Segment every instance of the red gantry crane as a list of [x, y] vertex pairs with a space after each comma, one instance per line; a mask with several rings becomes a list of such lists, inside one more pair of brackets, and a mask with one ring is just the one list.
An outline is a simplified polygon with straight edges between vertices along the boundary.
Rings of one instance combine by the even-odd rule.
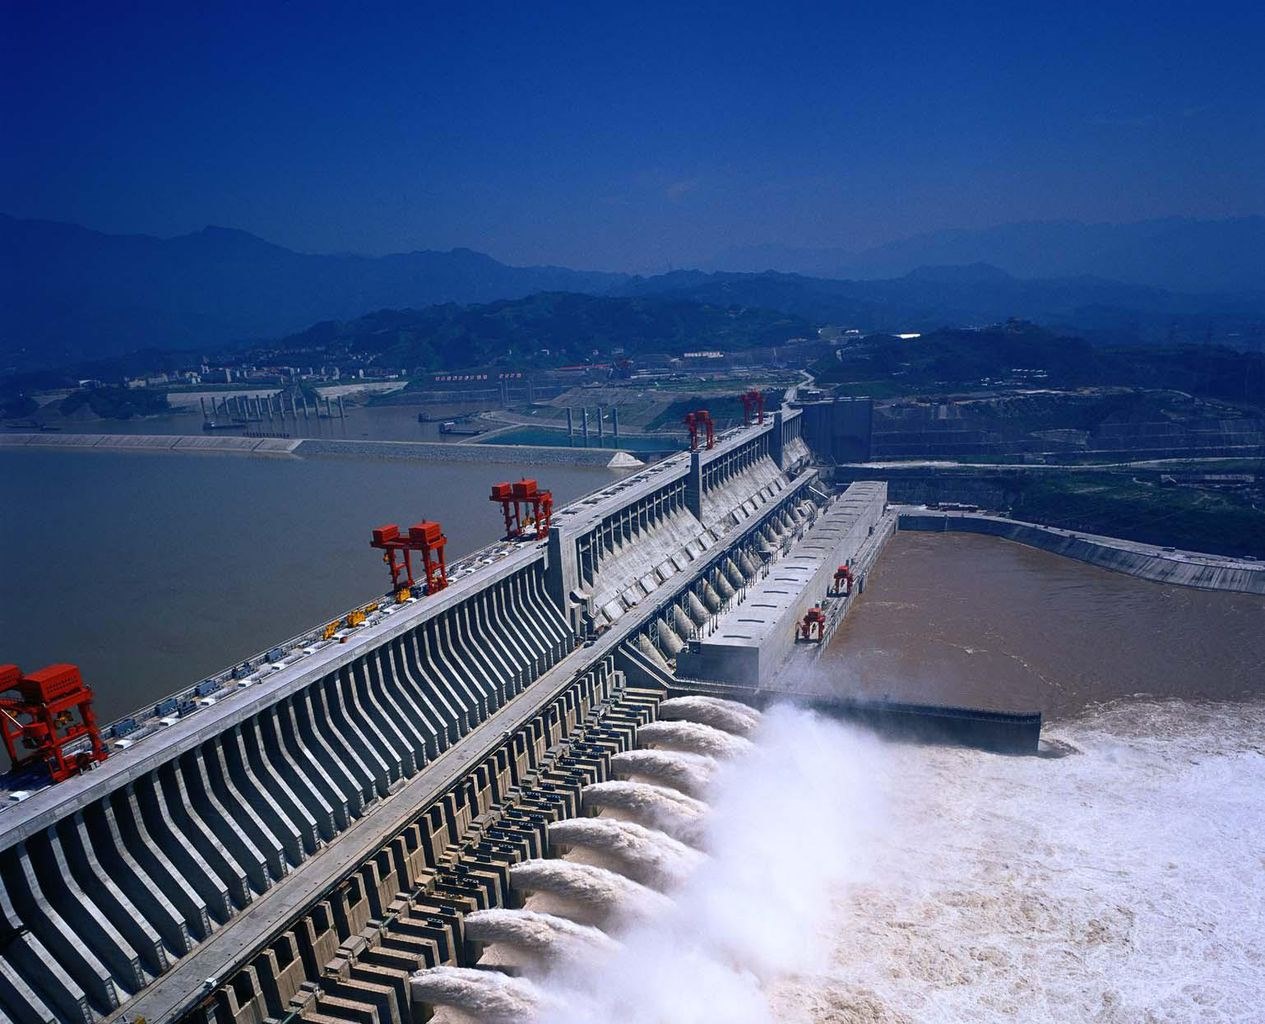
[[24, 677], [17, 665], [0, 665], [0, 732], [15, 772], [38, 764], [46, 769], [55, 784], [106, 760], [109, 754], [101, 738], [92, 708], [93, 691], [84, 684], [78, 667], [67, 664], [54, 664]]
[[743, 405], [744, 417], [744, 426], [750, 425], [754, 415], [755, 423], [762, 425], [764, 416], [764, 396], [760, 390], [753, 388], [738, 396]]
[[833, 590], [836, 595], [850, 596], [854, 580], [854, 574], [848, 564], [840, 564], [834, 575], [833, 584], [834, 582]]
[[512, 540], [527, 537], [543, 540], [548, 536], [553, 508], [552, 491], [539, 489], [535, 479], [525, 477], [515, 483], [503, 482], [492, 485], [490, 500], [502, 505], [505, 528], [505, 539]]
[[705, 447], [709, 450], [713, 448], [715, 442], [714, 423], [708, 411], [704, 409], [687, 413], [684, 418], [684, 422], [690, 434], [690, 451], [697, 451], [700, 431], [705, 432]]
[[826, 617], [820, 606], [813, 606], [805, 615], [799, 627], [799, 639], [804, 641], [820, 643], [824, 640], [826, 625]]
[[[439, 522], [424, 520], [409, 527], [407, 534], [401, 534], [399, 525], [389, 524], [373, 529], [370, 546], [384, 551], [383, 560], [388, 564], [393, 592], [400, 593], [410, 591], [415, 584], [412, 567], [412, 551], [421, 552], [424, 573], [423, 578], [427, 593], [435, 593], [447, 586], [446, 565], [444, 553], [446, 540]], [[402, 554], [402, 562], [397, 562], [397, 553]], [[402, 572], [404, 576], [403, 584], [400, 579]]]

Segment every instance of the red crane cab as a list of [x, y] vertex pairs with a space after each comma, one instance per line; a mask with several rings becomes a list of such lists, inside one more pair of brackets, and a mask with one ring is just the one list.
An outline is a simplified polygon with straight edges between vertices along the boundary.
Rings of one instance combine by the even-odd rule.
[[[47, 770], [53, 782], [58, 783], [105, 760], [108, 752], [100, 736], [92, 707], [93, 691], [84, 684], [78, 666], [56, 663], [24, 677], [17, 665], [0, 665], [0, 733], [15, 771], [39, 765]], [[73, 744], [77, 749], [68, 751]]]

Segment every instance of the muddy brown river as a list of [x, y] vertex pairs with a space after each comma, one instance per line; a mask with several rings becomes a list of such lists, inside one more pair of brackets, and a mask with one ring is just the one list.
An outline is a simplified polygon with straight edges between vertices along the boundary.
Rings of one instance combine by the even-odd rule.
[[831, 642], [821, 667], [835, 693], [1012, 710], [1041, 710], [1050, 719], [1068, 718], [1094, 704], [1128, 696], [1238, 699], [1265, 692], [1265, 598], [1162, 585], [1113, 572], [1001, 539], [962, 534], [899, 532], [868, 579], [865, 593]]

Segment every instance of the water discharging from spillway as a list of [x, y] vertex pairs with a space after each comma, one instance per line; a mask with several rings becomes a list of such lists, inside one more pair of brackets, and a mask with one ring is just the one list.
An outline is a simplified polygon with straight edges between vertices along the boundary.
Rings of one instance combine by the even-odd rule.
[[537, 988], [531, 981], [494, 971], [442, 966], [415, 973], [411, 979], [412, 996], [414, 1001], [453, 1009], [469, 1018], [488, 1024], [515, 1024], [536, 1019], [540, 1009], [540, 1000]]
[[642, 726], [638, 732], [638, 743], [648, 747], [680, 751], [718, 758], [730, 758], [746, 752], [750, 749], [750, 741], [712, 726], [686, 721], [658, 721]]
[[650, 749], [637, 749], [614, 754], [610, 760], [612, 773], [621, 778], [638, 777], [674, 788], [690, 796], [699, 797], [706, 791], [717, 768], [717, 760], [702, 755]]
[[[524, 909], [496, 908], [466, 916], [466, 938], [484, 944], [488, 966], [513, 962], [522, 976], [510, 978], [494, 970], [431, 970], [415, 975], [414, 997], [444, 1012], [494, 1024], [515, 1015], [520, 1021], [625, 1019], [629, 1007], [606, 1001], [611, 990], [600, 981], [612, 970], [644, 969], [645, 947], [637, 952], [637, 966], [625, 960], [624, 941], [631, 939], [643, 948], [665, 929], [689, 931], [705, 912], [690, 891], [694, 879], [707, 875], [708, 856], [695, 846], [706, 846], [717, 821], [705, 797], [722, 806], [727, 796], [726, 772], [742, 773], [741, 763], [753, 758], [759, 748], [736, 733], [749, 733], [757, 714], [738, 705], [713, 700], [696, 708], [680, 707], [678, 717], [663, 728], [643, 727], [648, 742], [678, 748], [629, 751], [612, 759], [617, 772], [656, 781], [613, 780], [584, 787], [584, 810], [603, 816], [560, 820], [549, 825], [550, 845], [572, 851], [564, 858], [525, 861], [510, 868], [511, 887], [527, 901]], [[733, 732], [693, 719], [695, 713], [733, 726]]]
[[659, 705], [658, 716], [661, 721], [686, 721], [710, 726], [743, 737], [755, 729], [760, 719], [759, 712], [745, 705], [717, 698], [699, 695], [692, 695], [665, 700]]
[[660, 831], [690, 846], [698, 847], [704, 841], [707, 804], [672, 789], [645, 783], [622, 780], [610, 780], [585, 786], [582, 792], [583, 808], [590, 813], [607, 812], [623, 816]]
[[546, 961], [582, 956], [592, 951], [613, 952], [617, 945], [606, 933], [595, 927], [580, 924], [556, 915], [519, 909], [492, 908], [469, 913], [464, 918], [465, 934], [467, 939], [488, 944], [498, 943], [513, 947]]
[[612, 867], [635, 881], [661, 890], [675, 887], [700, 865], [705, 855], [661, 831], [633, 822], [607, 817], [586, 817], [553, 822], [547, 827], [551, 844], [587, 850], [609, 861]]
[[633, 916], [661, 910], [664, 898], [659, 894], [617, 872], [602, 867], [560, 859], [538, 860], [521, 862], [510, 869], [510, 880], [513, 887], [523, 893], [533, 893], [580, 905], [581, 912], [601, 918], [614, 913]]

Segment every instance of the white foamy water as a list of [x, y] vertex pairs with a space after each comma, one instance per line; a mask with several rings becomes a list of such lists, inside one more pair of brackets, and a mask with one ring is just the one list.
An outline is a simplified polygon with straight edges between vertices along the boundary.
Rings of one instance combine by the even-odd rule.
[[611, 859], [613, 868], [634, 880], [661, 890], [677, 885], [703, 862], [705, 855], [660, 831], [633, 822], [607, 817], [588, 817], [551, 822], [547, 828], [551, 842], [591, 850]]
[[698, 797], [705, 793], [717, 767], [717, 762], [712, 758], [697, 754], [675, 751], [636, 749], [618, 753], [612, 756], [610, 762], [612, 774], [620, 778], [639, 777], [672, 787], [689, 796]]
[[712, 726], [686, 721], [657, 721], [642, 726], [638, 729], [637, 738], [638, 743], [657, 748], [695, 753], [725, 760], [750, 751], [750, 741]]
[[541, 1007], [539, 993], [530, 981], [493, 971], [441, 966], [414, 973], [410, 979], [412, 1000], [434, 1006], [449, 1007], [486, 1024], [517, 1024], [535, 1019]]
[[581, 955], [592, 950], [612, 951], [615, 945], [606, 934], [597, 928], [576, 923], [560, 916], [528, 910], [494, 908], [468, 913], [464, 919], [466, 938], [485, 943], [502, 943], [514, 946], [540, 958], [551, 959]]
[[662, 910], [666, 900], [658, 893], [616, 872], [594, 865], [576, 863], [560, 859], [524, 861], [510, 868], [511, 885], [524, 892], [545, 894], [573, 901], [593, 910], [604, 912], [618, 911], [633, 918]]
[[1265, 1020], [1265, 704], [1193, 705], [1176, 702], [1117, 704], [1087, 719], [1046, 729], [1047, 738], [1071, 744], [1080, 751], [1059, 759], [1009, 758], [950, 748], [889, 747], [875, 778], [887, 807], [888, 825], [874, 840], [872, 877], [835, 893], [829, 969], [778, 985], [772, 1001], [777, 1018], [830, 1024], [1023, 1021], [1029, 1024], [1222, 1024]]
[[672, 893], [675, 904], [619, 930], [620, 951], [571, 964], [539, 980], [552, 1003], [539, 1017], [550, 1024], [766, 1024], [948, 1024], [1022, 1021], [1040, 1024], [1224, 1024], [1259, 1021], [1265, 968], [1265, 705], [1194, 705], [1126, 703], [1047, 730], [1047, 745], [1064, 757], [1006, 757], [957, 748], [885, 744], [864, 733], [783, 708], [768, 712], [751, 755], [721, 769], [715, 780], [705, 842], [711, 860]]
[[630, 817], [644, 825], [661, 831], [691, 846], [699, 846], [703, 840], [707, 805], [678, 791], [645, 783], [622, 780], [611, 780], [585, 786], [582, 790], [582, 804], [586, 811], [612, 811]]
[[663, 721], [690, 721], [711, 726], [738, 735], [746, 736], [759, 724], [760, 712], [746, 705], [723, 699], [698, 695], [689, 695], [661, 701], [658, 710], [658, 718]]
[[712, 788], [704, 842], [710, 860], [671, 892], [672, 900], [639, 921], [614, 928], [622, 948], [610, 957], [567, 965], [540, 981], [554, 1003], [541, 1019], [550, 1022], [656, 1024], [751, 1024], [774, 1020], [765, 990], [780, 977], [816, 962], [825, 969], [829, 946], [819, 934], [831, 905], [822, 895], [854, 869], [849, 845], [866, 831], [866, 752], [878, 742], [804, 712], [778, 708], [764, 716], [749, 754], [719, 768]]

